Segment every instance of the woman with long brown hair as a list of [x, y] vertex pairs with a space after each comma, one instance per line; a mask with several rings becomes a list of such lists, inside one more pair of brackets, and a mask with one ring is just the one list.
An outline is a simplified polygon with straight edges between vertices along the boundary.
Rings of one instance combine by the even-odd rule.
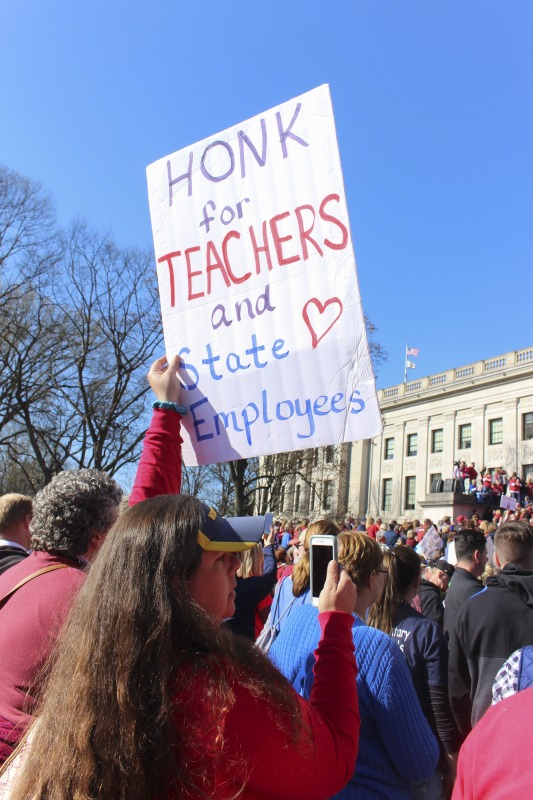
[[[353, 771], [358, 740], [358, 717], [351, 624], [357, 589], [343, 571], [337, 584], [337, 565], [330, 564], [327, 583], [319, 601], [324, 634], [317, 651], [317, 684], [308, 704], [299, 699], [284, 679], [254, 645], [224, 629], [220, 622], [233, 614], [238, 554], [259, 540], [258, 519], [247, 518], [244, 529], [188, 495], [167, 495], [146, 500], [127, 510], [112, 529], [76, 601], [61, 639], [34, 734], [11, 800], [153, 800], [251, 798], [269, 800], [302, 797], [324, 800], [341, 788]], [[275, 770], [270, 769], [273, 752], [285, 776], [282, 787]], [[341, 699], [331, 687], [346, 685]], [[298, 747], [299, 759], [293, 763], [294, 747]]]
[[370, 610], [369, 624], [390, 635], [399, 645], [411, 674], [413, 684], [425, 716], [439, 742], [441, 753], [439, 768], [431, 778], [429, 785], [425, 784], [418, 788], [415, 797], [428, 798], [440, 797], [444, 777], [453, 779], [460, 742], [448, 699], [448, 647], [440, 626], [411, 607], [411, 603], [418, 592], [421, 580], [421, 561], [415, 551], [406, 546], [398, 546], [389, 551], [389, 575], [380, 598]]

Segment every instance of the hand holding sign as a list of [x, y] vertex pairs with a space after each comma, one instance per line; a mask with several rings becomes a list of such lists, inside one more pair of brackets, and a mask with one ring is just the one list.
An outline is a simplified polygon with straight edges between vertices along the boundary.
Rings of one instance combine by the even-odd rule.
[[208, 463], [368, 438], [380, 432], [381, 424], [357, 281], [329, 91], [325, 85], [235, 127], [152, 164], [147, 170], [150, 203], [167, 354], [182, 356], [180, 402], [191, 411], [184, 419], [184, 459], [187, 464]]

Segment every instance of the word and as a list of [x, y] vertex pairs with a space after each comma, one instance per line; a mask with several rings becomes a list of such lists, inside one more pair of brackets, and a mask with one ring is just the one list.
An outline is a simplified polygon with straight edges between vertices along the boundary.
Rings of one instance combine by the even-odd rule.
[[[253, 319], [257, 316], [261, 316], [266, 311], [273, 312], [276, 307], [271, 305], [270, 298], [270, 285], [267, 285], [264, 290], [257, 299], [254, 307], [250, 298], [245, 298], [241, 301], [235, 302], [235, 311], [236, 321], [241, 322], [243, 315], [243, 306], [246, 310], [246, 313], [249, 319]], [[211, 315], [211, 324], [214, 331], [223, 324], [226, 327], [231, 326], [233, 322], [224, 304], [220, 303], [215, 306]]]
[[[214, 183], [222, 182], [231, 176], [235, 169], [235, 154], [232, 145], [224, 140], [215, 140], [206, 147], [200, 158], [200, 173], [205, 180]], [[241, 179], [246, 177], [246, 170], [245, 145], [260, 167], [264, 167], [267, 162], [267, 148], [268, 138], [265, 118], [260, 118], [261, 132], [261, 155], [246, 133], [242, 130], [237, 132], [238, 152]], [[189, 152], [187, 172], [173, 176], [172, 161], [167, 159], [168, 190], [169, 194], [169, 207], [172, 206], [175, 191], [183, 182], [187, 181], [187, 189], [188, 197], [192, 196], [193, 190], [193, 175], [199, 173], [194, 163], [194, 151]], [[301, 103], [297, 103], [294, 113], [288, 125], [283, 122], [279, 110], [275, 115], [282, 154], [284, 159], [288, 157], [287, 141], [291, 140], [303, 147], [309, 147], [309, 143], [292, 131], [300, 112]]]
[[206, 413], [205, 405], [209, 406], [208, 398], [204, 397], [189, 406], [193, 423], [194, 435], [198, 443], [220, 436], [227, 428], [244, 435], [248, 444], [252, 446], [252, 427], [258, 422], [261, 430], [263, 425], [271, 423], [275, 420], [286, 422], [294, 417], [305, 419], [305, 428], [296, 432], [298, 439], [307, 439], [312, 437], [316, 429], [315, 417], [322, 417], [332, 414], [341, 414], [349, 410], [349, 414], [359, 414], [364, 410], [365, 404], [358, 390], [353, 391], [347, 400], [345, 392], [339, 392], [332, 395], [318, 395], [315, 399], [305, 398], [286, 399], [276, 402], [272, 400], [267, 389], [261, 391], [261, 399], [258, 403], [249, 402], [238, 412], [234, 410], [227, 413], [219, 411], [208, 419], [201, 415]]
[[[265, 265], [269, 273], [276, 266], [280, 267], [308, 260], [311, 254], [324, 255], [324, 248], [336, 251], [345, 249], [349, 240], [349, 231], [340, 219], [332, 214], [329, 207], [333, 203], [340, 204], [340, 195], [332, 193], [327, 195], [321, 202], [318, 209], [318, 218], [338, 229], [341, 237], [335, 241], [314, 232], [317, 214], [312, 205], [308, 204], [296, 207], [293, 212], [286, 211], [262, 222], [260, 236], [251, 224], [245, 238], [236, 230], [228, 231], [219, 247], [210, 239], [204, 247], [198, 245], [167, 253], [157, 259], [159, 264], [166, 263], [168, 268], [171, 308], [176, 306], [176, 271], [185, 269], [187, 286], [187, 300], [191, 301], [211, 294], [214, 288], [214, 276], [223, 281], [227, 288], [247, 282], [252, 276], [261, 274]], [[230, 260], [230, 247], [235, 248], [240, 243], [240, 250], [234, 250]], [[254, 272], [246, 267], [253, 263], [255, 267]]]

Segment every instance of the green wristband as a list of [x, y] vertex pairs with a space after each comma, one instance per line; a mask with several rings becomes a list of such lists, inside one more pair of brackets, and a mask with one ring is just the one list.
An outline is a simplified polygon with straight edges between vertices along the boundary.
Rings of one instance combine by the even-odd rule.
[[152, 403], [152, 409], [171, 409], [182, 416], [186, 415], [188, 411], [186, 407], [181, 406], [176, 403], [168, 401], [161, 401], [157, 400]]

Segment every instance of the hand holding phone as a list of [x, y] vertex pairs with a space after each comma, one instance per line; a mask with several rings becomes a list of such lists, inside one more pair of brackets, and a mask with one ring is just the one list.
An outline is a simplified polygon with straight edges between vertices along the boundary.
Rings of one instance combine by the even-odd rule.
[[326, 581], [324, 588], [321, 593], [318, 604], [319, 612], [338, 611], [353, 614], [357, 598], [357, 588], [344, 568], [336, 562], [331, 562], [328, 566]]
[[321, 592], [324, 587], [326, 580], [328, 565], [331, 561], [337, 561], [337, 540], [335, 536], [327, 535], [311, 536], [310, 543], [310, 575], [311, 601], [313, 605], [318, 606], [318, 600]]

